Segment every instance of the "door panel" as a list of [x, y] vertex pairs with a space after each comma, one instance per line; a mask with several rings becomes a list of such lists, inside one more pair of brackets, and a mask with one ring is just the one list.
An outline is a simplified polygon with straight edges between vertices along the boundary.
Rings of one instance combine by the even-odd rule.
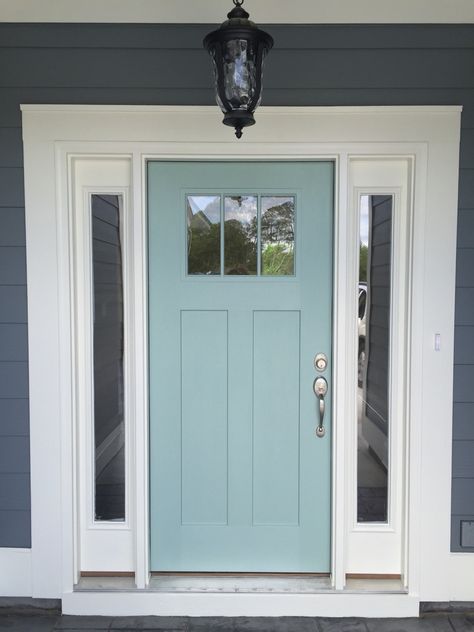
[[[326, 435], [321, 440], [314, 435], [318, 420], [312, 383], [317, 374], [312, 363], [317, 351], [331, 354], [333, 163], [248, 162], [148, 163], [149, 259], [151, 569], [156, 571], [275, 572], [329, 572], [330, 559], [330, 413], [325, 416]], [[330, 384], [330, 365], [325, 374]], [[326, 407], [330, 411], [330, 389]]]
[[[227, 418], [228, 401], [227, 394], [227, 350], [228, 328], [226, 311], [194, 311], [181, 311], [181, 422], [182, 434], [181, 441], [182, 479], [181, 512], [183, 525], [202, 524], [227, 525], [227, 427], [222, 421]], [[196, 370], [196, 359], [199, 359], [199, 371]]]
[[297, 526], [299, 521], [299, 421], [300, 311], [254, 311], [253, 316], [253, 502], [253, 525], [288, 525]]

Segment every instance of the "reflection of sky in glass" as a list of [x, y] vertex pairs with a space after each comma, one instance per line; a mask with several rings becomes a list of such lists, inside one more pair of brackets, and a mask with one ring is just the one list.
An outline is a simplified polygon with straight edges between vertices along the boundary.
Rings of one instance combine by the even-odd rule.
[[188, 202], [194, 216], [201, 211], [213, 225], [220, 222], [220, 197], [212, 196], [188, 196]]
[[287, 202], [294, 202], [294, 197], [270, 196], [266, 196], [262, 198], [262, 214], [267, 210], [276, 206], [279, 206]]
[[234, 196], [225, 198], [225, 220], [236, 220], [243, 224], [249, 224], [256, 217], [257, 211], [257, 201], [256, 197], [250, 196]]
[[363, 245], [368, 246], [369, 236], [369, 195], [362, 195], [360, 201], [360, 241]]

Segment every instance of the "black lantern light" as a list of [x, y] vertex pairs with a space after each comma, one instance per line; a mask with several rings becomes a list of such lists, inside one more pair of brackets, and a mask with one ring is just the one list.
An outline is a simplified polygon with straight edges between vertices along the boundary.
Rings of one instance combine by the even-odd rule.
[[241, 138], [243, 128], [255, 124], [255, 120], [253, 114], [261, 101], [263, 61], [267, 53], [273, 46], [273, 39], [269, 34], [258, 28], [256, 24], [249, 20], [249, 15], [242, 7], [243, 0], [233, 0], [235, 6], [228, 14], [228, 19], [216, 30], [208, 34], [205, 38], [203, 44], [210, 54], [214, 63], [217, 102], [224, 114], [223, 124], [234, 127], [237, 138]]

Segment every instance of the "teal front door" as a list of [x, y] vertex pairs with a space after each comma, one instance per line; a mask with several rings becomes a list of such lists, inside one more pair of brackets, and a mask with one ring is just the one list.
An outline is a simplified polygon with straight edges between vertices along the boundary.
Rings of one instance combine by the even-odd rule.
[[[330, 572], [331, 352], [333, 172], [332, 162], [152, 162], [148, 162], [150, 464], [150, 538], [152, 571], [229, 572]], [[313, 380], [319, 375], [313, 361], [317, 352], [326, 353], [330, 364], [323, 374], [330, 386], [326, 397], [325, 436], [318, 438], [319, 402], [313, 392]]]

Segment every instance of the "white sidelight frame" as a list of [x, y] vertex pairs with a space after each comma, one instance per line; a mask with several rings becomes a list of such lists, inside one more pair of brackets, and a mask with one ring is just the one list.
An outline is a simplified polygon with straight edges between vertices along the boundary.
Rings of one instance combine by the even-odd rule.
[[[31, 427], [32, 517], [31, 592], [34, 597], [62, 598], [64, 612], [82, 614], [243, 615], [416, 616], [420, 601], [467, 600], [474, 598], [469, 578], [474, 571], [474, 556], [449, 553], [450, 529], [451, 441], [452, 394], [457, 197], [460, 107], [259, 108], [258, 124], [238, 143], [221, 123], [215, 107], [104, 106], [27, 106], [22, 106], [25, 160]], [[291, 594], [155, 593], [146, 589], [148, 582], [148, 516], [146, 276], [146, 159], [172, 160], [229, 159], [335, 160], [337, 173], [335, 197], [333, 481], [332, 589], [316, 594]], [[73, 292], [71, 281], [70, 185], [68, 165], [71, 158], [128, 158], [131, 166], [130, 202], [132, 215], [134, 348], [130, 384], [133, 391], [132, 471], [131, 484], [133, 555], [136, 589], [123, 592], [76, 592], [78, 551], [74, 417]], [[413, 214], [409, 290], [410, 322], [408, 357], [411, 385], [407, 392], [409, 411], [407, 422], [407, 503], [404, 550], [406, 594], [356, 594], [345, 588], [348, 512], [345, 504], [352, 484], [347, 459], [348, 440], [345, 420], [354, 419], [353, 400], [356, 358], [346, 360], [352, 344], [357, 306], [349, 265], [355, 260], [350, 213], [350, 160], [366, 158], [408, 158], [413, 166]], [[442, 334], [441, 351], [434, 352], [434, 333]], [[444, 302], [439, 302], [439, 287], [443, 287]]]
[[[75, 334], [73, 344], [75, 380], [75, 412], [73, 420], [77, 448], [75, 452], [78, 466], [74, 491], [78, 513], [78, 540], [77, 563], [78, 569], [91, 572], [100, 572], [105, 568], [111, 572], [131, 571], [134, 565], [132, 520], [131, 481], [132, 462], [130, 456], [133, 434], [133, 359], [131, 351], [136, 347], [133, 312], [134, 300], [132, 295], [134, 269], [130, 204], [131, 165], [129, 157], [99, 158], [68, 157], [69, 206], [71, 210], [69, 220], [69, 237], [72, 247], [69, 261], [71, 266], [73, 307], [75, 317], [71, 319]], [[93, 303], [94, 289], [92, 251], [92, 195], [101, 194], [118, 195], [120, 202], [120, 225], [123, 278], [122, 285], [124, 308], [124, 425], [121, 431], [125, 444], [125, 518], [124, 522], [96, 521], [94, 517], [95, 483], [94, 407]]]
[[[386, 523], [369, 522], [361, 523], [357, 521], [357, 489], [358, 481], [357, 458], [357, 426], [350, 419], [346, 427], [346, 464], [353, 487], [347, 491], [347, 539], [346, 574], [369, 574], [402, 575], [402, 584], [406, 585], [406, 565], [403, 553], [404, 519], [407, 513], [406, 498], [405, 439], [408, 428], [406, 421], [410, 418], [409, 403], [404, 396], [407, 391], [410, 366], [407, 355], [410, 321], [409, 314], [411, 238], [413, 230], [413, 194], [414, 156], [354, 157], [350, 159], [348, 212], [349, 234], [359, 243], [360, 203], [362, 195], [392, 195], [391, 272], [391, 286], [389, 312], [390, 344], [389, 365], [388, 474], [388, 514]], [[359, 254], [350, 246], [347, 255], [347, 273], [355, 293], [358, 286]], [[356, 355], [358, 338], [356, 318], [353, 324], [353, 340], [347, 350], [348, 354]], [[357, 405], [357, 386], [354, 380], [352, 395], [355, 408]]]

